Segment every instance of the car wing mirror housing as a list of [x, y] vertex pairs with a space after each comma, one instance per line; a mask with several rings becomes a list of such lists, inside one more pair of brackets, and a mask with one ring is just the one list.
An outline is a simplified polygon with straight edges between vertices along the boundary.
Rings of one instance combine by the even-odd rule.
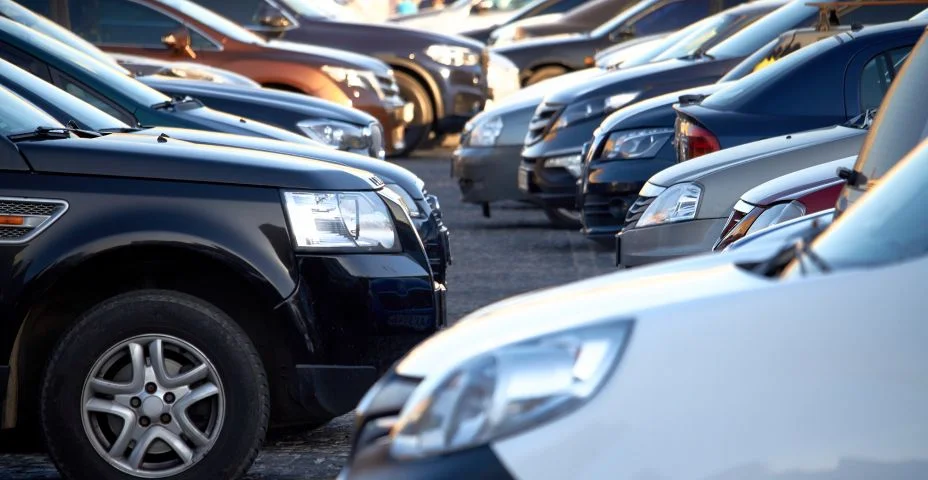
[[166, 47], [179, 54], [185, 55], [194, 60], [197, 56], [192, 48], [191, 41], [191, 37], [189, 31], [185, 28], [181, 28], [162, 37], [162, 42]]
[[634, 25], [624, 25], [609, 34], [609, 38], [611, 41], [616, 42], [623, 41], [632, 38], [636, 36], [635, 28]]

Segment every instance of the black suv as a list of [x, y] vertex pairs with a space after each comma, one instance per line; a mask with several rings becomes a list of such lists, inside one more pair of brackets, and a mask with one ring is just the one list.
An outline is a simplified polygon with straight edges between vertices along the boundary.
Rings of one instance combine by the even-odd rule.
[[351, 410], [373, 381], [412, 346], [444, 325], [443, 292], [436, 288], [425, 250], [401, 201], [379, 178], [361, 170], [274, 153], [197, 145], [162, 136], [98, 133], [69, 129], [9, 91], [0, 88], [0, 181], [5, 185], [0, 203], [0, 396], [2, 427], [34, 432], [41, 425], [51, 457], [66, 478], [115, 478], [119, 476], [234, 479], [242, 476], [255, 457], [269, 425], [318, 423]]

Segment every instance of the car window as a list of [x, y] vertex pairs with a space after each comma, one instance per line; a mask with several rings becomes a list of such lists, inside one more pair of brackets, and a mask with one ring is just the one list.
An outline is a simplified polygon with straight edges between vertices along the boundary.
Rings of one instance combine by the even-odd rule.
[[867, 25], [872, 25], [892, 22], [904, 20], [916, 15], [926, 8], [924, 4], [913, 4], [907, 5], [902, 4], [898, 5], [879, 5], [863, 6], [847, 10], [838, 14], [841, 24], [848, 25], [858, 24]]
[[[643, 0], [636, 3], [635, 0], [630, 0], [629, 2], [620, 6], [616, 5], [617, 14], [600, 25], [591, 31], [591, 36], [601, 38], [608, 35], [630, 20], [643, 13], [659, 3], [659, 0]], [[582, 16], [586, 14], [595, 12], [589, 9], [599, 3], [593, 2], [585, 6], [570, 13], [570, 16]], [[565, 17], [562, 21], [571, 21], [571, 19]], [[602, 12], [597, 12], [597, 16], [602, 16]]]
[[0, 87], [0, 135], [8, 136], [13, 134], [29, 132], [40, 126], [49, 127], [64, 127], [61, 123], [15, 94], [4, 88]]
[[[920, 257], [928, 253], [928, 195], [925, 183], [928, 173], [928, 144], [922, 143], [907, 159], [894, 167], [886, 178], [869, 192], [863, 201], [857, 202], [812, 244], [812, 250], [832, 269], [882, 265]], [[799, 268], [794, 264], [785, 274], [793, 276]]]
[[709, 0], [682, 0], [665, 4], [645, 14], [641, 17], [633, 21], [635, 35], [640, 36], [645, 36], [680, 29], [709, 15]]
[[[564, 13], [584, 3], [587, 0], [560, 0], [562, 1], [549, 2], [547, 5], [533, 11], [533, 15], [539, 15], [559, 13]], [[533, 8], [530, 4], [527, 8]]]
[[788, 30], [811, 25], [818, 16], [817, 9], [799, 1], [793, 1], [767, 15], [750, 26], [725, 40], [708, 51], [710, 55], [720, 58], [731, 58], [746, 57], [783, 33]]
[[862, 111], [878, 107], [888, 91], [889, 87], [897, 72], [897, 66], [904, 57], [911, 51], [911, 47], [903, 47], [875, 55], [863, 68], [860, 83], [860, 102]]
[[[161, 38], [184, 27], [181, 22], [161, 12], [128, 0], [80, 0], [79, 4], [73, 0], [70, 5], [77, 8], [69, 8], [69, 18], [72, 30], [83, 38], [97, 44], [110, 45], [124, 45], [155, 48], [165, 48]], [[192, 47], [196, 50], [215, 50], [217, 46], [197, 32], [189, 29]]]
[[196, 0], [197, 3], [208, 9], [218, 12], [229, 19], [243, 25], [246, 25], [254, 21], [259, 8], [259, 4], [265, 4], [264, 0], [237, 0], [233, 1], [225, 0]]
[[0, 42], [0, 57], [18, 67], [29, 72], [34, 75], [43, 79], [49, 78], [48, 67], [47, 65], [31, 55], [3, 42]]
[[138, 124], [136, 119], [104, 98], [94, 92], [89, 88], [67, 75], [57, 71], [53, 71], [52, 76], [53, 84], [71, 95], [85, 102], [109, 115], [118, 119], [127, 124]]

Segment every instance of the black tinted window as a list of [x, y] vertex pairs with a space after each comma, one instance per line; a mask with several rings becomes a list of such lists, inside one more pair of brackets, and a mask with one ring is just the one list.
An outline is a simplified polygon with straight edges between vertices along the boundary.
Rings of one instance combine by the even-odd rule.
[[709, 0], [682, 0], [663, 5], [639, 18], [634, 23], [635, 33], [639, 36], [645, 36], [678, 29], [686, 26], [709, 15]]
[[102, 44], [144, 46], [162, 46], [162, 37], [180, 28], [181, 23], [161, 13], [136, 3], [125, 0], [80, 0], [80, 2], [72, 1], [69, 11], [72, 30], [82, 37], [95, 43]]
[[16, 2], [34, 12], [44, 16], [49, 17], [51, 9], [51, 4], [53, 0], [20, 0]]
[[843, 12], [839, 14], [840, 22], [846, 25], [851, 25], [857, 23], [865, 25], [870, 24], [878, 24], [906, 20], [916, 15], [925, 9], [925, 5], [914, 4], [910, 5], [886, 5], [864, 6]]
[[0, 42], [0, 57], [9, 62], [41, 78], [48, 79], [48, 69], [47, 65], [31, 55], [7, 44]]
[[196, 2], [204, 7], [220, 13], [229, 19], [241, 24], [246, 25], [252, 23], [255, 19], [256, 14], [259, 8], [259, 4], [265, 4], [264, 0], [196, 0]]
[[69, 94], [79, 99], [103, 112], [128, 124], [137, 124], [136, 119], [116, 106], [92, 91], [87, 87], [70, 77], [59, 72], [55, 72], [54, 77], [54, 84]]
[[865, 66], [862, 73], [860, 84], [860, 100], [862, 110], [878, 107], [888, 91], [889, 87], [897, 72], [897, 68], [901, 67], [900, 63], [911, 50], [911, 47], [904, 47], [881, 53], [873, 57]]
[[587, 0], [562, 0], [564, 1], [554, 2], [532, 13], [536, 15], [550, 14], [557, 13], [562, 13], [572, 9], [584, 3]]

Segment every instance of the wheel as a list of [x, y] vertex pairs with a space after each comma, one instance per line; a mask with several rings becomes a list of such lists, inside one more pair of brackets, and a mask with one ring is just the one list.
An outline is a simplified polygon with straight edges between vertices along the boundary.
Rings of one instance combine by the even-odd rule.
[[404, 138], [405, 146], [401, 151], [397, 152], [396, 156], [407, 156], [413, 151], [422, 146], [429, 138], [435, 119], [435, 109], [429, 93], [421, 83], [413, 77], [397, 70], [395, 76], [401, 97], [414, 105], [414, 113], [413, 120], [407, 125]]
[[558, 66], [546, 66], [534, 71], [525, 82], [523, 86], [529, 86], [542, 81], [568, 73], [566, 68]]
[[580, 215], [579, 211], [562, 208], [545, 208], [544, 211], [549, 220], [556, 228], [567, 229], [577, 229], [581, 227]]
[[224, 312], [198, 298], [171, 291], [145, 290], [121, 295], [100, 303], [83, 315], [58, 343], [45, 371], [40, 402], [42, 426], [51, 458], [65, 478], [125, 479], [138, 477], [180, 479], [234, 479], [242, 477], [253, 462], [266, 436], [270, 409], [267, 379], [259, 357], [247, 335]]

